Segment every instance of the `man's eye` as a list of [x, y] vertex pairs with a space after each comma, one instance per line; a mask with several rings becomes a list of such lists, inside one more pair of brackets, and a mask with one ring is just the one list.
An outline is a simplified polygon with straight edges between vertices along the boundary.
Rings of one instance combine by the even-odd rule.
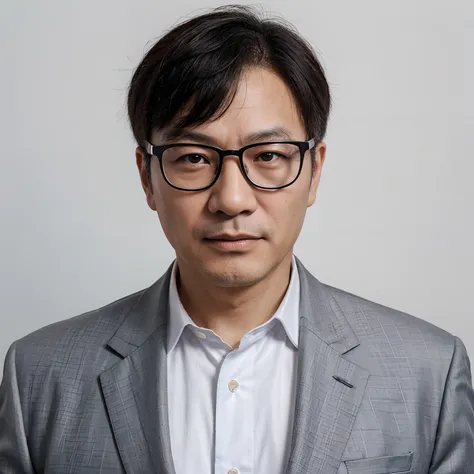
[[262, 153], [257, 156], [255, 160], [255, 161], [268, 162], [275, 161], [279, 158], [283, 158], [283, 156], [277, 153], [271, 152], [265, 152], [267, 153]]
[[201, 155], [197, 154], [189, 154], [181, 157], [180, 160], [191, 164], [203, 164], [207, 162], [206, 158]]

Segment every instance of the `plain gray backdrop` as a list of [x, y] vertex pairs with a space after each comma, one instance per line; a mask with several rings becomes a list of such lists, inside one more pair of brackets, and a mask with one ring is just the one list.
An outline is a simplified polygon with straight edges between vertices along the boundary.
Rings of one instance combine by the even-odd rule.
[[[393, 0], [324, 1], [280, 0], [261, 4], [264, 11], [280, 14], [293, 23], [318, 51], [332, 88], [334, 106], [327, 136], [328, 153], [316, 204], [310, 209], [295, 252], [319, 280], [427, 320], [461, 337], [474, 357], [474, 249], [474, 5], [473, 1]], [[66, 1], [2, 0], [0, 7], [1, 106], [0, 239], [0, 362], [12, 341], [38, 328], [103, 305], [151, 284], [166, 270], [174, 255], [155, 216], [146, 206], [135, 165], [134, 144], [126, 118], [126, 87], [133, 71], [146, 50], [168, 28], [184, 18], [220, 4], [214, 1], [100, 0]]]

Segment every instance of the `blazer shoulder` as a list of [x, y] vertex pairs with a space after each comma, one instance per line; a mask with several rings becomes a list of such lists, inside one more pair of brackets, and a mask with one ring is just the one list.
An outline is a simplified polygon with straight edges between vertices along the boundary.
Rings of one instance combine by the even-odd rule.
[[324, 285], [331, 296], [332, 302], [337, 311], [341, 311], [360, 340], [369, 343], [384, 343], [390, 345], [394, 352], [416, 354], [430, 357], [435, 354], [443, 359], [451, 359], [457, 339], [453, 334], [425, 320], [410, 314], [367, 299], [335, 287]]
[[146, 290], [142, 290], [126, 296], [99, 308], [50, 324], [30, 333], [17, 341], [21, 347], [24, 343], [28, 346], [37, 342], [47, 343], [48, 342], [56, 343], [68, 334], [79, 336], [83, 334], [89, 334], [93, 332], [97, 335], [112, 336], [114, 331], [119, 327], [125, 317]]
[[141, 290], [97, 309], [66, 319], [50, 324], [32, 332], [19, 339], [12, 344], [15, 348], [17, 369], [30, 371], [34, 368], [35, 373], [42, 367], [56, 363], [60, 365], [61, 361], [69, 360], [71, 353], [80, 357], [86, 354], [93, 355], [105, 349], [107, 343], [119, 327], [129, 312], [140, 298], [145, 290]]

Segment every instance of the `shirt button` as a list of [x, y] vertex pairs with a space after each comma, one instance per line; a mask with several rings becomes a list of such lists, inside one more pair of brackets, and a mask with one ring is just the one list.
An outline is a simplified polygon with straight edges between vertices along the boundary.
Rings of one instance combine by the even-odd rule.
[[[239, 384], [236, 380], [232, 380], [228, 383], [228, 387], [230, 391], [234, 393], [235, 392], [239, 389]], [[230, 470], [229, 473], [231, 472]], [[233, 474], [235, 473], [230, 473]]]
[[205, 334], [202, 332], [196, 331], [196, 336], [202, 339], [206, 339], [206, 334]]
[[239, 474], [239, 471], [237, 469], [233, 468], [229, 470], [228, 473], [229, 474]]

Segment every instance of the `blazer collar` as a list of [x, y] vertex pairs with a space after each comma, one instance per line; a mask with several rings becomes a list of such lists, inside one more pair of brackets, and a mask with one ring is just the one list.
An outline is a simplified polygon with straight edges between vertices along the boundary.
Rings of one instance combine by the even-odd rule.
[[128, 315], [116, 332], [108, 342], [108, 346], [124, 358], [141, 345], [158, 329], [166, 330], [168, 322], [169, 304], [169, 288], [173, 265], [172, 264], [161, 278], [148, 288], [143, 291], [136, 303], [131, 309]]
[[300, 277], [300, 319], [305, 321], [308, 328], [322, 340], [342, 354], [346, 353], [358, 346], [359, 342], [346, 318], [342, 310], [331, 295], [329, 289], [318, 280], [307, 270], [299, 259], [296, 259], [298, 269]]
[[[328, 289], [307, 270], [299, 259], [295, 257], [296, 267], [298, 271], [300, 292], [300, 319], [299, 336], [301, 336], [301, 323], [303, 319], [310, 329], [323, 341], [343, 354], [358, 346], [359, 342], [341, 309], [330, 295]], [[143, 292], [125, 320], [107, 344], [124, 358], [137, 347], [141, 345], [150, 335], [160, 327], [168, 325], [169, 307], [169, 291], [174, 262], [162, 277], [150, 287]]]

